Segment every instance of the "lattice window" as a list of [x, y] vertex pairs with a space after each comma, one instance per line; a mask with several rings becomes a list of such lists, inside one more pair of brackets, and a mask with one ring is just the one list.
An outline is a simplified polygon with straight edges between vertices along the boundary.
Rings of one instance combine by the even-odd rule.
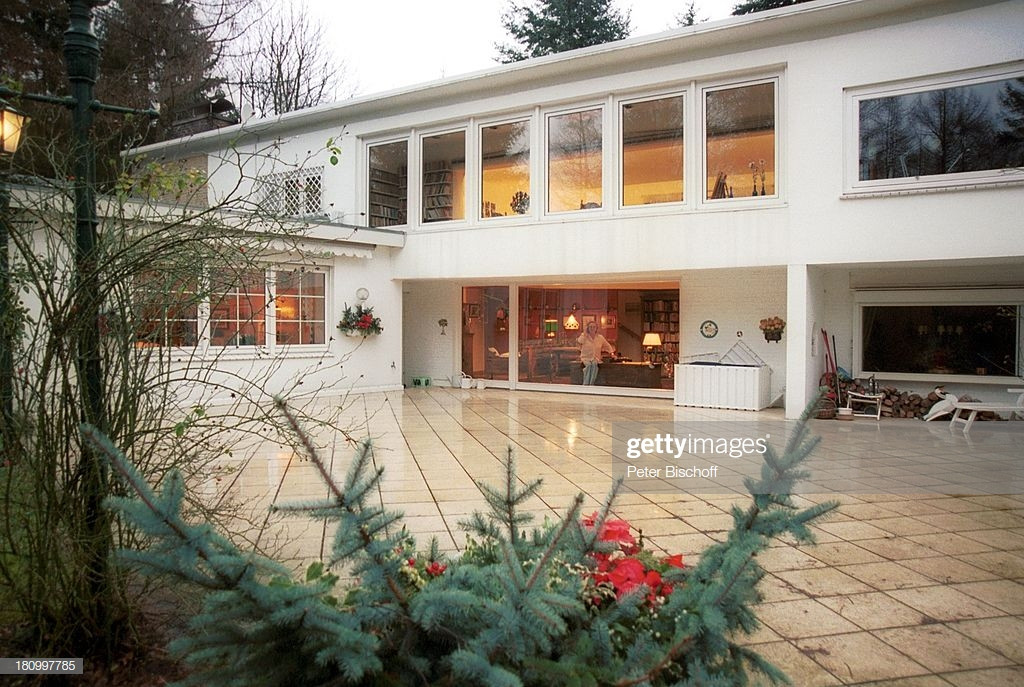
[[260, 179], [263, 209], [270, 213], [288, 216], [302, 216], [322, 214], [323, 166], [313, 168], [297, 170], [291, 172], [268, 175]]

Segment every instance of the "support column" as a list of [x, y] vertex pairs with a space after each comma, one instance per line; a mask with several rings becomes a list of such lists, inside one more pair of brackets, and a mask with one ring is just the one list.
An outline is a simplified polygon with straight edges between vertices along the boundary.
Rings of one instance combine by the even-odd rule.
[[810, 386], [817, 381], [809, 379], [810, 344], [813, 334], [810, 330], [814, 325], [811, 315], [808, 299], [810, 283], [808, 268], [806, 264], [792, 264], [787, 266], [787, 310], [788, 320], [786, 330], [786, 369], [785, 414], [787, 419], [799, 418], [807, 404], [813, 397]]

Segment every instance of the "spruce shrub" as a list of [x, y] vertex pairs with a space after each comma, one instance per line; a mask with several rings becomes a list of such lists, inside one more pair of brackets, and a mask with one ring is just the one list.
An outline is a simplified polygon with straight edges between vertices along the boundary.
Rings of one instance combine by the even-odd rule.
[[[88, 425], [84, 429], [87, 440], [106, 456], [132, 496], [109, 499], [108, 505], [150, 537], [146, 549], [121, 551], [121, 561], [150, 574], [169, 574], [195, 585], [203, 594], [201, 611], [190, 620], [187, 633], [169, 647], [191, 666], [185, 685], [483, 685], [494, 687], [529, 685], [697, 685], [735, 687], [749, 684], [754, 672], [774, 683], [788, 683], [784, 674], [738, 641], [759, 627], [752, 606], [761, 599], [756, 586], [764, 574], [755, 557], [775, 537], [786, 534], [802, 544], [814, 541], [808, 525], [837, 506], [831, 502], [799, 510], [790, 498], [795, 482], [807, 476], [800, 465], [818, 442], [808, 435], [805, 416], [780, 456], [768, 449], [759, 480], [747, 480], [752, 502], [732, 508], [733, 526], [726, 540], [709, 547], [691, 568], [675, 555], [661, 560], [636, 542], [626, 522], [608, 518], [618, 484], [599, 511], [581, 518], [582, 494], [575, 498], [560, 521], [528, 529], [530, 518], [520, 507], [540, 489], [540, 479], [520, 487], [511, 450], [505, 458], [505, 481], [498, 488], [479, 484], [491, 510], [461, 523], [469, 534], [464, 554], [448, 560], [433, 543], [423, 552], [400, 526], [400, 515], [373, 504], [384, 469], [371, 467], [369, 447], [362, 445], [343, 483], [335, 481], [308, 440], [303, 444], [331, 494], [328, 499], [276, 508], [335, 522], [331, 561], [311, 564], [302, 580], [274, 561], [243, 551], [206, 523], [187, 523], [180, 514], [186, 487], [177, 472], [167, 475], [158, 494], [107, 438]], [[329, 570], [343, 568], [360, 582], [346, 589]], [[301, 439], [306, 438], [290, 410], [282, 401], [278, 406]]]

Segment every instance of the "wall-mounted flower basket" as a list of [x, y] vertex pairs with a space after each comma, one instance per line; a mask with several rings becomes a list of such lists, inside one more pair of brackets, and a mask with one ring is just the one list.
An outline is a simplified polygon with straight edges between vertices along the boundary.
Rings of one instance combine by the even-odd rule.
[[758, 327], [762, 330], [766, 341], [771, 342], [779, 342], [786, 325], [786, 322], [777, 316], [761, 319]]
[[338, 325], [339, 330], [348, 337], [365, 337], [372, 334], [381, 334], [383, 330], [380, 318], [373, 316], [373, 307], [365, 307], [361, 304], [351, 307], [346, 304], [343, 316]]

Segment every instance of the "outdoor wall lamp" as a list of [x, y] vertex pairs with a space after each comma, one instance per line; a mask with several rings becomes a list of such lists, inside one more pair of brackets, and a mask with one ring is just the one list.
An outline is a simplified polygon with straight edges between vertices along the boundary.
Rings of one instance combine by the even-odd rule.
[[[0, 170], [0, 322], [7, 322], [13, 298], [10, 293], [9, 256], [9, 221], [10, 197], [5, 178], [6, 170]], [[6, 100], [0, 99], [0, 154], [5, 156], [14, 154], [19, 146], [23, 130], [30, 120], [26, 115], [13, 107]], [[0, 410], [5, 420], [10, 419], [13, 409], [13, 345], [12, 336], [5, 332], [0, 334]]]
[[19, 146], [23, 130], [28, 124], [30, 120], [24, 113], [11, 106], [5, 101], [0, 98], [0, 148], [4, 154], [14, 154]]

